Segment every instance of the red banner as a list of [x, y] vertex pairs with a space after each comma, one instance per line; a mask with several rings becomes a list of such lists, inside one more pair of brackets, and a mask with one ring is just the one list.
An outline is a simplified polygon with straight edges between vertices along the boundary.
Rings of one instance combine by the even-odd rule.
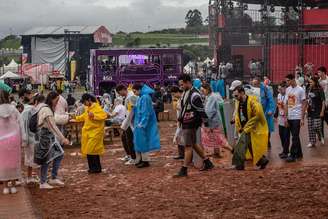
[[42, 82], [41, 81], [42, 75], [46, 75], [52, 72], [53, 70], [53, 68], [51, 64], [23, 64], [22, 67], [22, 74], [27, 76], [31, 77], [32, 81], [37, 84]]
[[97, 43], [109, 44], [112, 43], [112, 36], [110, 32], [103, 26], [101, 26], [94, 34], [94, 42]]
[[328, 26], [328, 9], [312, 9], [310, 10], [306, 10], [303, 12], [304, 18], [304, 25], [309, 27], [307, 27], [304, 29], [308, 30], [327, 30], [327, 27], [310, 27], [312, 25], [324, 25]]

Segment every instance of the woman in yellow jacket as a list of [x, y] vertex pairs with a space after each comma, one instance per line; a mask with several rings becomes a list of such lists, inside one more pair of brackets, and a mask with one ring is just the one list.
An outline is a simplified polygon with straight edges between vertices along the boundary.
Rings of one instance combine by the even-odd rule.
[[82, 138], [81, 142], [82, 146], [81, 149], [82, 155], [87, 157], [88, 161], [89, 169], [89, 173], [101, 173], [102, 170], [100, 160], [100, 155], [103, 155], [104, 151], [104, 143], [103, 145], [105, 120], [107, 119], [107, 114], [97, 102], [95, 97], [89, 94], [83, 94], [81, 101], [85, 106], [85, 112], [81, 115], [76, 117], [72, 122], [84, 122], [82, 130]]
[[268, 148], [268, 128], [265, 116], [262, 109], [261, 104], [258, 102], [256, 97], [246, 95], [243, 86], [237, 86], [237, 87], [233, 86], [229, 89], [233, 91], [233, 94], [236, 100], [235, 112], [235, 121], [236, 129], [240, 134], [239, 142], [234, 149], [233, 164], [237, 170], [244, 170], [244, 163], [245, 159], [252, 159], [254, 165], [261, 169], [265, 169], [265, 168], [269, 162], [265, 155], [266, 155]]

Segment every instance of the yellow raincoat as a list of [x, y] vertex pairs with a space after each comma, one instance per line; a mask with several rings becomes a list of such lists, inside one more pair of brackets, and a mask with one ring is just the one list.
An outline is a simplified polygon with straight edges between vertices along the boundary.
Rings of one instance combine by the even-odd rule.
[[[78, 122], [84, 122], [83, 128], [82, 129], [81, 152], [83, 156], [90, 155], [102, 155], [104, 152], [104, 146], [103, 142], [104, 136], [104, 131], [105, 121], [107, 117], [107, 114], [98, 103], [93, 103], [90, 107], [86, 107], [86, 108], [85, 112], [81, 115], [76, 117], [75, 120]], [[88, 113], [91, 112], [94, 114], [94, 118], [90, 120]]]
[[[248, 96], [247, 107], [247, 111], [248, 121], [244, 127], [243, 131], [251, 136], [251, 144], [252, 146], [253, 158], [247, 148], [246, 159], [253, 159], [253, 164], [256, 165], [258, 161], [262, 158], [262, 156], [266, 154], [268, 149], [268, 127], [267, 123], [261, 104], [257, 100], [256, 96]], [[236, 107], [235, 120], [236, 130], [241, 130], [241, 125], [238, 111], [239, 109], [239, 101], [236, 101]]]

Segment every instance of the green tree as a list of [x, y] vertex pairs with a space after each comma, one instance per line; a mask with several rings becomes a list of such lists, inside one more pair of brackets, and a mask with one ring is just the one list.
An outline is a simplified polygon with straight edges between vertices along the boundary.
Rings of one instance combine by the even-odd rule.
[[21, 46], [21, 40], [19, 36], [14, 35], [10, 35], [0, 40], [0, 48], [4, 48], [17, 49]]
[[134, 39], [134, 46], [139, 47], [141, 44], [141, 39], [138, 37]]
[[188, 28], [202, 27], [203, 25], [203, 20], [201, 12], [197, 9], [193, 9], [195, 10], [189, 10], [187, 13], [185, 19], [187, 29]]

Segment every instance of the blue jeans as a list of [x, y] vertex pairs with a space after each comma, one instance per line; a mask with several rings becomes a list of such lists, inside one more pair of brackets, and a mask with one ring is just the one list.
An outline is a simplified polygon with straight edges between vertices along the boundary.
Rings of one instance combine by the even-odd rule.
[[[52, 161], [53, 164], [52, 171], [51, 175], [52, 179], [56, 179], [57, 177], [58, 172], [61, 162], [63, 158], [63, 156], [60, 156], [58, 157]], [[49, 164], [47, 163], [42, 165], [41, 166], [41, 184], [46, 183], [48, 178], [48, 172]]]

